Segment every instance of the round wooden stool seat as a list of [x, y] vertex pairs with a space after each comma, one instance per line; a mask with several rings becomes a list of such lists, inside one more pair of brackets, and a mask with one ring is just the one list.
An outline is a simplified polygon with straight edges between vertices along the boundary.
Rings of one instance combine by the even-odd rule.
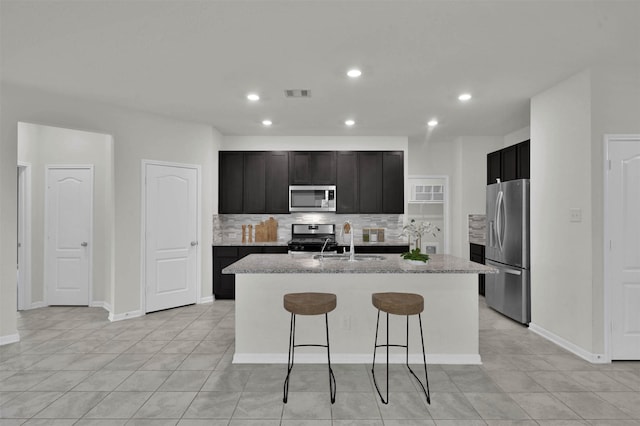
[[287, 311], [297, 315], [316, 315], [325, 314], [335, 309], [337, 304], [337, 298], [335, 294], [327, 293], [322, 293], [306, 292], [304, 293], [293, 293], [285, 294], [283, 299], [284, 307]]
[[386, 293], [376, 293], [372, 294], [372, 304], [378, 309], [389, 314], [402, 315], [416, 315], [422, 313], [424, 309], [424, 298], [420, 294], [388, 292]]

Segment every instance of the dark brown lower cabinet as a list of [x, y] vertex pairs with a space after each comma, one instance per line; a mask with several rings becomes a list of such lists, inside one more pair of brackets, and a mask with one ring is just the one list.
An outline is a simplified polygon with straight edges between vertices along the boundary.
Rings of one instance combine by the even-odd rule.
[[[476, 263], [485, 264], [485, 246], [483, 245], [476, 244], [470, 243], [470, 260]], [[483, 296], [485, 295], [485, 274], [479, 274], [479, 294]]]
[[[355, 253], [370, 254], [393, 254], [395, 253], [400, 254], [409, 251], [409, 245], [371, 245], [361, 246], [355, 245]], [[344, 249], [349, 250], [349, 245], [340, 245], [338, 251], [340, 254]]]
[[213, 292], [215, 299], [235, 299], [235, 275], [231, 274], [222, 274], [222, 270], [227, 266], [250, 254], [257, 253], [287, 253], [288, 249], [286, 246], [213, 246]]

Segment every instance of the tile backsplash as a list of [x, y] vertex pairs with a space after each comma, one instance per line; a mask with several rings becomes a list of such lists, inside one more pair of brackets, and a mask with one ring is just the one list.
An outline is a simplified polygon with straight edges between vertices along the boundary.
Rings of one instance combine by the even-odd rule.
[[482, 214], [471, 214], [468, 216], [469, 234], [469, 242], [474, 244], [485, 245], [486, 235], [486, 215]]
[[355, 230], [354, 241], [358, 243], [363, 241], [363, 228], [379, 228], [384, 229], [384, 239], [386, 243], [392, 243], [407, 244], [407, 237], [402, 235], [403, 215], [377, 214], [351, 214], [317, 213], [294, 213], [277, 215], [261, 214], [218, 214], [213, 216], [213, 244], [241, 244], [242, 236], [242, 224], [250, 224], [255, 225], [271, 217], [278, 221], [277, 242], [274, 244], [285, 244], [291, 239], [291, 225], [295, 223], [336, 223], [336, 235], [338, 243], [348, 242], [348, 238], [341, 238], [340, 231], [342, 226], [347, 220], [351, 221], [352, 225]]

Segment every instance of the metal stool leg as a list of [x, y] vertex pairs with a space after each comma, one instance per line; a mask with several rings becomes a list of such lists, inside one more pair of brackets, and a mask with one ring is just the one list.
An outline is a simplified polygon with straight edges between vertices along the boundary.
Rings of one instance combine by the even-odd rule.
[[[374, 383], [376, 390], [383, 404], [388, 404], [389, 396], [389, 347], [404, 347], [406, 351], [405, 356], [406, 365], [408, 369], [420, 385], [426, 397], [428, 405], [430, 402], [430, 394], [428, 380], [426, 360], [426, 356], [421, 318], [421, 314], [418, 314], [420, 329], [420, 334], [422, 345], [423, 365], [424, 365], [426, 389], [425, 386], [412, 369], [409, 364], [408, 358], [409, 352], [409, 315], [406, 316], [406, 345], [389, 344], [389, 314], [386, 313], [387, 318], [386, 319], [386, 344], [378, 345], [378, 335], [380, 310], [378, 310], [374, 348], [373, 362], [372, 369], [371, 368]], [[386, 400], [383, 396], [377, 383], [375, 372], [375, 361], [377, 348], [385, 345], [387, 358], [386, 363]]]
[[426, 397], [427, 403], [430, 404], [430, 394], [428, 380], [426, 360], [426, 356], [424, 342], [423, 331], [421, 319], [421, 314], [418, 314], [419, 323], [420, 329], [420, 334], [422, 346], [423, 362], [425, 375], [426, 391], [425, 386], [410, 367], [408, 361], [408, 354], [409, 332], [409, 316], [407, 316], [406, 341], [407, 342], [406, 349], [406, 365], [409, 370], [414, 377], [420, 385]]
[[290, 327], [289, 348], [288, 352], [287, 375], [284, 384], [284, 391], [283, 402], [287, 403], [288, 398], [289, 382], [291, 371], [293, 367], [294, 358], [295, 338], [295, 314], [292, 313], [291, 316]]
[[[379, 345], [377, 343], [379, 324], [380, 310], [378, 310], [375, 338], [374, 347], [374, 351], [372, 369], [372, 375], [375, 387], [380, 398], [383, 404], [388, 404], [389, 394], [389, 328], [389, 315], [390, 314], [386, 313], [386, 324], [387, 328], [386, 333], [386, 345]], [[386, 357], [387, 355], [386, 364], [386, 401], [383, 396], [378, 386], [375, 374], [375, 367], [376, 351], [379, 346], [386, 346]]]
[[291, 313], [291, 318], [288, 359], [287, 368], [287, 375], [284, 383], [283, 402], [287, 404], [288, 398], [289, 382], [291, 373], [294, 363], [294, 353], [295, 347], [303, 346], [312, 347], [327, 347], [327, 352], [329, 379], [331, 404], [335, 403], [336, 391], [336, 383], [335, 376], [331, 367], [329, 339], [328, 320], [328, 314], [325, 312], [325, 323], [327, 343], [326, 345], [314, 344], [295, 344], [295, 314]]
[[327, 349], [328, 367], [329, 375], [330, 397], [332, 405], [335, 402], [336, 390], [336, 383], [334, 374], [331, 366], [330, 355], [329, 337], [328, 318], [328, 314], [325, 313], [325, 322], [326, 330], [327, 346], [326, 344]]

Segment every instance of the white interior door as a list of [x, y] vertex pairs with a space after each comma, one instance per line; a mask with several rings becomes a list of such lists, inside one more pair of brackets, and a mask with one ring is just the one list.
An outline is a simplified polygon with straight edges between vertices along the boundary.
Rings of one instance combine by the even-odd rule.
[[198, 230], [197, 222], [198, 200], [198, 182], [197, 169], [193, 168], [151, 164], [145, 164], [145, 171], [145, 210], [146, 239], [145, 243], [146, 257], [146, 312], [149, 312], [196, 303], [197, 293], [197, 275]]
[[30, 276], [31, 264], [30, 260], [31, 232], [31, 211], [30, 164], [18, 162], [18, 218], [17, 222], [18, 226], [17, 233], [18, 287], [17, 291], [18, 299], [17, 310], [24, 310], [31, 306], [31, 285]]
[[640, 360], [640, 137], [636, 140], [610, 141], [608, 156], [611, 163], [608, 179], [608, 196], [607, 205], [610, 213], [608, 217], [610, 241], [609, 264], [609, 281], [611, 300], [610, 310], [612, 323], [611, 336], [611, 358], [615, 360], [631, 359]]
[[46, 262], [45, 277], [47, 292], [47, 301], [49, 305], [89, 305], [90, 285], [93, 190], [93, 167], [70, 168], [58, 167], [47, 167], [46, 207]]

